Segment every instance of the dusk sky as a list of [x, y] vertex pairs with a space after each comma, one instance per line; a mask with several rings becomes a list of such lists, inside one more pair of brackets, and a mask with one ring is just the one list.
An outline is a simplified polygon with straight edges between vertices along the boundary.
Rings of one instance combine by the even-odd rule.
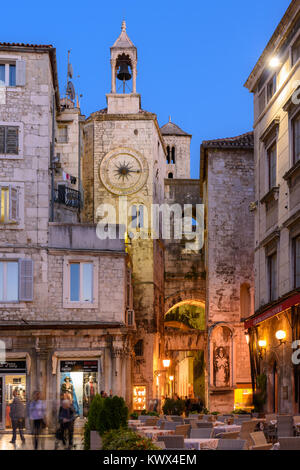
[[61, 96], [65, 94], [67, 59], [67, 50], [71, 48], [71, 60], [74, 71], [74, 83], [76, 91], [81, 95], [81, 111], [87, 116], [94, 111], [106, 107], [105, 94], [110, 91], [110, 48], [120, 33], [122, 18], [126, 19], [128, 35], [138, 49], [138, 66], [137, 91], [142, 94], [142, 108], [156, 113], [161, 127], [169, 118], [193, 136], [191, 151], [191, 177], [199, 177], [199, 153], [202, 140], [234, 136], [251, 130], [253, 121], [252, 97], [243, 85], [288, 6], [290, 0], [252, 0], [248, 2], [237, 0], [217, 0], [213, 2], [200, 0], [170, 0], [145, 2], [136, 0], [107, 2], [99, 1], [53, 1], [47, 4], [31, 0], [1, 3], [1, 17], [8, 19], [1, 24], [0, 42], [18, 42], [42, 44], [51, 44], [56, 47]]

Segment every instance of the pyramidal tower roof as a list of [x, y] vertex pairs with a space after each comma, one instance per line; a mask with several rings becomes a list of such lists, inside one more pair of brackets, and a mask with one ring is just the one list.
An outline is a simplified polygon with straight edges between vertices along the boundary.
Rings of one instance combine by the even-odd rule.
[[135, 47], [134, 45], [128, 36], [126, 30], [126, 21], [124, 20], [123, 19], [121, 29], [121, 33], [113, 45], [112, 48], [128, 48]]
[[169, 122], [164, 125], [160, 128], [162, 135], [176, 135], [189, 136], [191, 135], [183, 131], [180, 127], [175, 124], [171, 122], [171, 117], [169, 117]]

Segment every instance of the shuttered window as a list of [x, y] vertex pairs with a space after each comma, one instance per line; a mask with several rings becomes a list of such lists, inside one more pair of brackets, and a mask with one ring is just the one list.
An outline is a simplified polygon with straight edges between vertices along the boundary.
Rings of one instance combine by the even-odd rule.
[[269, 256], [268, 257], [268, 268], [269, 288], [269, 301], [273, 301], [277, 299], [277, 253], [275, 253]]
[[296, 41], [292, 47], [292, 67], [297, 62], [300, 57], [300, 36], [297, 41]]
[[300, 113], [293, 119], [292, 123], [293, 141], [293, 164], [297, 163], [300, 159]]
[[0, 129], [0, 154], [3, 155], [18, 155], [19, 153], [19, 130], [18, 126], [2, 126], [1, 124]]
[[17, 223], [19, 220], [19, 194], [18, 189], [9, 185], [0, 185], [0, 224], [13, 223]]
[[18, 269], [19, 269], [17, 261], [0, 261], [0, 302], [5, 302], [18, 301]]
[[268, 160], [268, 164], [269, 184], [269, 190], [276, 186], [277, 163], [277, 158], [276, 143], [275, 143], [267, 150]]
[[19, 262], [19, 300], [24, 301], [33, 301], [33, 261], [30, 259], [20, 259]]

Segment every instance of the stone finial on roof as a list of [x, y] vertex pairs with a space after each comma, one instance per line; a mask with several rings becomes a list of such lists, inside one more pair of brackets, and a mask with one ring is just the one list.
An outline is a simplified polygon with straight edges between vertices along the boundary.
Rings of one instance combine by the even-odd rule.
[[122, 22], [121, 29], [121, 33], [117, 39], [112, 47], [115, 48], [135, 48], [134, 44], [132, 42], [128, 36], [126, 30], [126, 23], [125, 18]]
[[126, 32], [126, 23], [125, 18], [122, 22], [121, 30], [122, 32]]

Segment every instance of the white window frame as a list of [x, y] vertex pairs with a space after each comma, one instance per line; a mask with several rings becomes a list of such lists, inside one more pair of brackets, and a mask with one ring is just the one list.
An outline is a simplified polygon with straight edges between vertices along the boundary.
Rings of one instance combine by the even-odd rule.
[[0, 297], [0, 307], [4, 304], [12, 304], [19, 303], [19, 266], [18, 262], [19, 260], [15, 258], [12, 259], [0, 258], [0, 262], [5, 263], [5, 266], [3, 274], [4, 274], [3, 292], [5, 296], [6, 285], [7, 283], [7, 267], [6, 269], [7, 263], [9, 263], [14, 262], [18, 264], [17, 278], [18, 290], [17, 299], [12, 300], [2, 299]]
[[1, 154], [0, 152], [0, 159], [23, 159], [23, 150], [24, 130], [24, 126], [22, 122], [14, 122], [0, 121], [0, 126], [14, 127], [18, 127], [18, 154]]
[[[22, 58], [21, 56], [9, 55], [0, 55], [0, 63], [3, 64], [8, 65], [13, 64], [11, 65], [16, 65], [17, 61], [22, 60]], [[5, 69], [5, 84], [4, 86], [10, 90], [16, 90], [20, 89], [20, 86], [16, 85], [13, 86], [9, 85], [9, 69], [7, 66]]]
[[[16, 221], [11, 221], [9, 220], [3, 223], [0, 222], [0, 230], [12, 229], [13, 230], [20, 230], [24, 228], [24, 183], [20, 183], [0, 181], [0, 192], [2, 187], [13, 188], [17, 190], [17, 217]], [[1, 205], [1, 199], [0, 200]], [[0, 197], [1, 198], [1, 194]]]
[[[63, 308], [80, 308], [78, 309], [86, 308], [93, 309], [98, 308], [98, 290], [99, 268], [99, 260], [97, 257], [85, 256], [64, 256], [63, 279]], [[93, 267], [93, 274], [92, 272], [93, 280], [92, 293], [93, 297], [92, 302], [81, 301], [70, 301], [70, 282], [71, 278], [70, 273], [70, 264], [73, 263], [92, 263]], [[80, 280], [82, 275], [82, 269], [80, 265]], [[82, 285], [82, 281], [80, 284]]]

